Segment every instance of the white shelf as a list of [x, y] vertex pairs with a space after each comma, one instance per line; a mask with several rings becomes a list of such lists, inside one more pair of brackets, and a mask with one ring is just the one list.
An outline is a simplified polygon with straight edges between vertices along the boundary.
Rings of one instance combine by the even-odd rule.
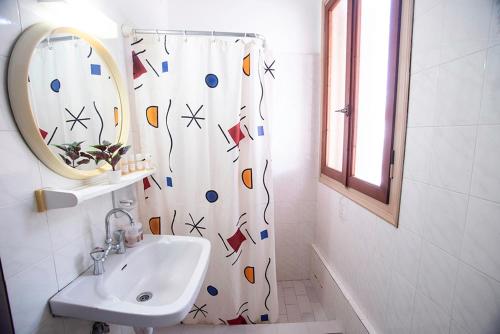
[[85, 201], [123, 188], [140, 181], [144, 178], [153, 174], [156, 170], [147, 170], [143, 171], [138, 171], [122, 176], [120, 182], [115, 184], [111, 184], [104, 181], [99, 183], [91, 184], [72, 189], [63, 189], [47, 188], [36, 191], [36, 195], [38, 211], [42, 211], [61, 208], [73, 207]]

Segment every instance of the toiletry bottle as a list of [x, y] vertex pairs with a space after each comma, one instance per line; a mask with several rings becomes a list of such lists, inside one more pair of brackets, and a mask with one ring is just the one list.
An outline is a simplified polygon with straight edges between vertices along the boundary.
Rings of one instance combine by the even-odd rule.
[[134, 222], [127, 227], [126, 226], [125, 237], [125, 243], [127, 247], [136, 247], [143, 239], [143, 230], [142, 225], [143, 224]]
[[135, 162], [133, 154], [129, 154], [127, 157], [128, 162], [129, 172], [135, 172], [136, 170]]
[[135, 247], [137, 244], [139, 236], [139, 232], [136, 223], [131, 223], [127, 228], [125, 234], [125, 243], [127, 247]]
[[147, 153], [145, 153], [144, 156], [144, 169], [147, 170], [151, 169], [152, 167], [151, 168], [151, 163], [150, 158], [151, 154]]
[[120, 162], [121, 170], [122, 171], [122, 175], [125, 175], [129, 173], [129, 168], [128, 161], [124, 158], [122, 158]]
[[140, 153], [139, 153], [135, 155], [136, 169], [139, 171], [145, 170], [144, 169], [143, 155]]

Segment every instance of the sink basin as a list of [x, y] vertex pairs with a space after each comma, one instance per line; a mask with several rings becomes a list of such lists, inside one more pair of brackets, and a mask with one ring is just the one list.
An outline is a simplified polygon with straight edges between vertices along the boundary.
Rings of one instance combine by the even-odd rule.
[[197, 296], [206, 274], [210, 251], [210, 242], [202, 238], [165, 235], [161, 236], [145, 235], [142, 243], [135, 248], [128, 248], [125, 254], [110, 254], [104, 265], [105, 269], [104, 275], [94, 276], [91, 268], [50, 299], [51, 312], [55, 315], [136, 327], [163, 327], [179, 323], [189, 312]]

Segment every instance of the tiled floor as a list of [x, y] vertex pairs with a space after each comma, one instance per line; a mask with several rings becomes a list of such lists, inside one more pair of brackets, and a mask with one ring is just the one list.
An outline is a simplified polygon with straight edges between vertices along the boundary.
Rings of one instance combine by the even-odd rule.
[[219, 325], [215, 326], [196, 325], [186, 326], [178, 326], [167, 328], [155, 329], [154, 334], [342, 334], [343, 330], [339, 321], [318, 321], [316, 322], [288, 323], [274, 324], [241, 325], [233, 326], [223, 326]]
[[280, 314], [279, 317], [279, 322], [282, 323], [308, 322], [315, 321], [324, 321], [328, 320], [310, 280], [301, 280], [297, 281], [278, 281], [278, 297]]
[[[328, 321], [325, 313], [321, 305], [310, 280], [300, 280], [296, 281], [278, 281], [279, 319], [279, 324], [248, 325], [238, 326], [208, 326], [204, 325], [186, 326], [180, 325], [168, 328], [155, 329], [155, 334], [309, 334], [342, 333], [342, 326], [340, 322], [333, 320]], [[130, 332], [121, 334], [133, 334], [130, 328]]]

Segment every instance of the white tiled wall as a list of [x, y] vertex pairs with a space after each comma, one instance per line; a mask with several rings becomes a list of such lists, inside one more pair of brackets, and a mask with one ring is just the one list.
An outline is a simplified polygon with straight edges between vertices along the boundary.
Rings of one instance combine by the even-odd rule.
[[500, 2], [496, 0], [416, 0], [409, 116], [400, 222], [398, 230], [322, 184], [318, 185], [318, 215], [315, 242], [336, 272], [348, 284], [346, 288], [372, 324], [381, 333], [500, 333], [500, 99]]
[[[318, 153], [319, 149], [314, 143], [318, 131], [316, 115], [310, 111], [319, 108], [316, 104], [317, 85], [315, 81], [319, 68], [319, 55], [285, 54], [278, 54], [277, 59], [279, 63], [276, 86], [277, 90], [277, 107], [272, 116], [272, 146], [275, 210], [277, 269], [278, 280], [295, 280], [308, 278], [310, 256], [309, 252], [314, 232], [314, 223], [316, 219], [316, 186]], [[288, 71], [292, 67], [295, 71]]]
[[328, 320], [337, 319], [342, 325], [344, 334], [368, 334], [369, 332], [365, 327], [359, 318], [348, 299], [344, 294], [336, 281], [315, 249], [312, 249], [311, 256], [311, 280], [313, 288], [318, 297], [318, 301], [324, 310], [325, 316]]
[[[38, 161], [26, 145], [16, 128], [9, 106], [6, 83], [8, 56], [15, 40], [24, 28], [44, 18], [38, 16], [39, 3], [35, 0], [0, 0], [0, 15], [3, 21], [10, 24], [2, 24], [0, 30], [0, 72], [2, 76], [0, 83], [0, 154], [2, 161], [0, 173], [0, 252], [16, 333], [89, 333], [89, 323], [85, 322], [51, 317], [47, 303], [49, 298], [90, 266], [89, 252], [94, 246], [101, 245], [104, 239], [104, 216], [112, 206], [110, 196], [102, 196], [75, 208], [51, 211], [44, 213], [36, 213], [33, 190], [45, 187], [77, 186], [79, 182], [65, 179], [55, 174]], [[121, 38], [115, 41], [109, 40], [104, 42], [117, 59], [124, 76], [125, 74], [123, 47]]]

